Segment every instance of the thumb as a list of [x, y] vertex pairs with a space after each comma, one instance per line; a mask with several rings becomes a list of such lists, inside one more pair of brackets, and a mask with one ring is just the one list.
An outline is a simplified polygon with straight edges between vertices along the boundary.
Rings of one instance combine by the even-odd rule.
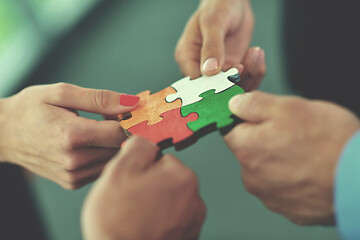
[[48, 104], [54, 105], [71, 109], [101, 114], [106, 115], [114, 115], [130, 111], [135, 108], [140, 99], [138, 96], [119, 93], [113, 91], [96, 89], [83, 88], [75, 85], [63, 83], [53, 85], [54, 89], [51, 93], [45, 100]]
[[257, 91], [249, 92], [244, 94], [240, 94], [235, 96], [230, 99], [229, 104], [229, 108], [232, 113], [241, 119], [245, 121], [252, 122], [260, 122], [265, 121], [271, 118], [273, 110], [275, 105], [276, 97], [272, 95]]
[[213, 75], [219, 72], [222, 68], [224, 62], [225, 56], [225, 47], [224, 42], [225, 34], [223, 24], [218, 23], [213, 25], [214, 21], [209, 21], [209, 23], [202, 24], [201, 29], [202, 36], [203, 38], [201, 52], [201, 70], [202, 74], [208, 76]]

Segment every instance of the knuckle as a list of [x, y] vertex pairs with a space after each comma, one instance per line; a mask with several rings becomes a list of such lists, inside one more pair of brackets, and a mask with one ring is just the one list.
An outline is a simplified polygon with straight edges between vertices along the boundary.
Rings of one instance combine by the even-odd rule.
[[174, 52], [175, 59], [178, 64], [185, 64], [189, 59], [189, 55], [188, 55], [186, 50], [181, 46], [183, 45], [178, 45], [176, 49], [175, 50], [175, 54]]
[[169, 170], [169, 174], [173, 176], [175, 179], [175, 181], [180, 185], [198, 186], [198, 179], [195, 173], [189, 168], [183, 165], [175, 156], [171, 155], [166, 155], [163, 157], [170, 167], [168, 168]]
[[184, 185], [198, 189], [198, 178], [196, 174], [190, 169], [186, 167], [184, 167], [180, 170], [182, 171], [178, 171], [178, 180], [181, 185]]
[[248, 171], [255, 172], [259, 170], [259, 166], [258, 162], [254, 159], [253, 155], [255, 155], [252, 152], [244, 150], [242, 154], [239, 154], [239, 162], [240, 162], [242, 167]]
[[77, 184], [67, 183], [64, 183], [60, 184], [64, 189], [69, 190], [75, 190], [79, 188], [81, 186], [75, 185]]
[[182, 49], [180, 45], [178, 44], [175, 50], [174, 55], [175, 59], [178, 63], [181, 62], [182, 62], [183, 58]]
[[65, 150], [72, 150], [76, 148], [80, 145], [80, 139], [79, 135], [76, 131], [72, 130], [68, 130], [62, 133], [62, 135], [64, 137], [61, 138], [62, 140], [61, 144]]
[[288, 219], [295, 224], [299, 226], [304, 226], [308, 225], [306, 221], [302, 219], [291, 216], [287, 216]]
[[54, 90], [50, 93], [54, 96], [59, 100], [65, 99], [66, 98], [69, 91], [71, 90], [72, 86], [71, 84], [65, 83], [63, 82], [58, 83], [54, 84]]
[[254, 195], [257, 195], [258, 191], [258, 189], [256, 185], [251, 181], [247, 180], [247, 178], [243, 178], [243, 184], [245, 189], [250, 193]]
[[110, 105], [111, 92], [108, 90], [95, 90], [94, 96], [94, 100], [93, 98], [96, 107], [99, 109], [101, 109], [108, 108]]
[[78, 159], [74, 156], [70, 156], [66, 158], [65, 158], [64, 162], [63, 165], [64, 163], [64, 168], [69, 171], [71, 171], [75, 170], [79, 168]]
[[79, 179], [76, 173], [71, 172], [67, 171], [64, 174], [64, 179], [68, 184], [73, 185], [79, 181]]
[[207, 209], [206, 205], [202, 199], [201, 201], [200, 210], [201, 216], [201, 220], [204, 221], [206, 217], [207, 213]]

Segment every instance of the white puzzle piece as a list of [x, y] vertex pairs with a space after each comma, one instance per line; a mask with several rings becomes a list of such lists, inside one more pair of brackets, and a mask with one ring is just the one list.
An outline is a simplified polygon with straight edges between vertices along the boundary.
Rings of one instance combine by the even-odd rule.
[[183, 78], [177, 81], [171, 85], [178, 93], [171, 94], [166, 97], [166, 101], [170, 103], [174, 101], [179, 98], [182, 100], [182, 106], [186, 106], [199, 101], [203, 99], [199, 95], [209, 90], [215, 89], [215, 93], [221, 92], [231, 87], [236, 84], [227, 79], [228, 77], [233, 75], [238, 74], [238, 70], [236, 68], [232, 68], [225, 72], [220, 72], [213, 76], [203, 76], [199, 78], [192, 80], [188, 77]]

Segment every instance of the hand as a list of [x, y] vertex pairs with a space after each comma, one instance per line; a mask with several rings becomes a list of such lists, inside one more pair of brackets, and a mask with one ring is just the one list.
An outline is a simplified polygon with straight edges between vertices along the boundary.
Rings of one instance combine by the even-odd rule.
[[165, 155], [156, 161], [156, 157], [158, 148], [153, 144], [139, 137], [131, 137], [118, 155], [111, 160], [87, 197], [82, 212], [82, 226], [84, 238], [88, 240], [107, 239], [118, 239], [135, 240], [139, 239], [156, 240], [176, 240], [197, 239], [204, 220], [206, 211], [204, 203], [198, 193], [198, 182], [195, 174], [172, 155]]
[[348, 140], [360, 127], [359, 121], [355, 115], [346, 109], [332, 103], [321, 101], [310, 101], [295, 97], [279, 97], [259, 92], [253, 92], [234, 97], [229, 103], [229, 107], [234, 114], [245, 121], [234, 128], [225, 138], [227, 144], [242, 166], [242, 174], [243, 182], [247, 190], [259, 198], [269, 209], [282, 215], [299, 225], [312, 225], [316, 224], [327, 225], [334, 224], [333, 193], [333, 186], [335, 170], [342, 149]]
[[206, 75], [212, 75], [217, 73], [221, 70], [227, 70], [232, 67], [236, 67], [242, 60], [246, 52], [250, 42], [254, 23], [254, 19], [249, 0], [202, 0], [198, 9], [192, 16], [188, 22], [181, 37], [178, 42], [175, 52], [175, 58], [181, 68], [183, 74], [192, 78], [199, 77], [201, 74]]
[[132, 110], [136, 105], [138, 97], [105, 90], [98, 90], [82, 88], [70, 84], [60, 83], [58, 84], [29, 87], [9, 98], [0, 100], [0, 160], [23, 166], [31, 171], [51, 180], [68, 189], [76, 189], [93, 180], [99, 175], [105, 164], [118, 150], [121, 144], [126, 138], [120, 125], [117, 121], [97, 121], [79, 117], [76, 110], [80, 110], [107, 115], [113, 115]]

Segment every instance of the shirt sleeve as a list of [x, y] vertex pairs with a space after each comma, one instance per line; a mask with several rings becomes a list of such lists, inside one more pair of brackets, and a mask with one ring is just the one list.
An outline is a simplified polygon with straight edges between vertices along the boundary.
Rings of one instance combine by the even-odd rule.
[[339, 161], [336, 173], [334, 192], [334, 198], [336, 219], [338, 230], [343, 238], [346, 240], [351, 240], [360, 239], [360, 131], [358, 131], [348, 142], [344, 148]]

